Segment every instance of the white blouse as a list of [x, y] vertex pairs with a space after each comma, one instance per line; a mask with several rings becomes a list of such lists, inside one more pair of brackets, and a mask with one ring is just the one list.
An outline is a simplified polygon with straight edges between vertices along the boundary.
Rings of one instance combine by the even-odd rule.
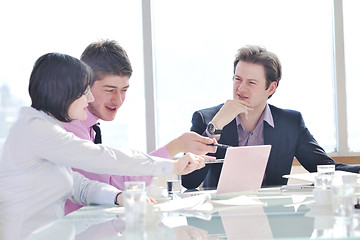
[[138, 176], [147, 175], [157, 176], [161, 175], [166, 176], [171, 175], [174, 164], [172, 160], [149, 156], [141, 152], [132, 150], [119, 150], [98, 144], [94, 144], [90, 141], [81, 139], [63, 129], [62, 125], [52, 117], [31, 107], [23, 107], [20, 112], [18, 120], [12, 126], [0, 154], [0, 239], [7, 239], [5, 234], [14, 234], [15, 229], [20, 229], [24, 232], [29, 232], [45, 223], [53, 221], [64, 215], [64, 205], [67, 198], [71, 198], [74, 202], [86, 205], [93, 203], [100, 204], [113, 203], [116, 194], [120, 191], [109, 185], [90, 180], [78, 173], [72, 171], [71, 167], [82, 169], [90, 172], [101, 173]]

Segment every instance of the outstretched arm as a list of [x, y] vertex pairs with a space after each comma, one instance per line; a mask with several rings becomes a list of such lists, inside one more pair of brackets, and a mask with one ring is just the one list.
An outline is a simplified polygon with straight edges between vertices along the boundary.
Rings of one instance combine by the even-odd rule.
[[214, 146], [210, 146], [208, 145], [215, 142], [215, 140], [207, 137], [202, 136], [194, 132], [185, 132], [185, 133], [171, 141], [165, 146], [169, 153], [171, 158], [172, 158], [177, 154], [182, 152], [185, 153], [191, 152], [190, 153], [202, 155], [210, 152], [211, 153], [215, 153], [217, 148]]
[[174, 162], [173, 174], [178, 175], [185, 175], [202, 168], [205, 167], [205, 160], [215, 160], [215, 157], [208, 156], [204, 155], [195, 155], [191, 153], [188, 153]]

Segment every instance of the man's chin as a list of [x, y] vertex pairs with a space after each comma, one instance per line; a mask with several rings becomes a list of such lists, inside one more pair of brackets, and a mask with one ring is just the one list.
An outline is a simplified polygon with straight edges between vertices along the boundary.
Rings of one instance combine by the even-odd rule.
[[103, 116], [100, 118], [104, 121], [113, 121], [114, 120], [116, 115], [112, 115], [110, 116]]

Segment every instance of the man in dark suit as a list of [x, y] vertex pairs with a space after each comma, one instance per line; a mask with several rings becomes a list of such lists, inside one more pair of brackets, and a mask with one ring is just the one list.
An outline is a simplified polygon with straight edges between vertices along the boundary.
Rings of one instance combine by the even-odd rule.
[[[301, 163], [304, 168], [310, 172], [317, 172], [317, 165], [334, 164], [337, 170], [349, 171], [359, 173], [360, 166], [350, 166], [334, 162], [318, 144], [305, 125], [300, 112], [281, 109], [268, 104], [267, 100], [274, 94], [281, 78], [281, 63], [276, 55], [259, 46], [246, 46], [238, 50], [234, 64], [233, 91], [233, 99], [217, 106], [197, 111], [193, 114], [191, 130], [203, 135], [212, 137], [217, 139], [219, 143], [234, 146], [268, 145], [272, 146], [262, 186], [281, 185], [287, 184], [287, 179], [281, 177], [290, 173], [294, 156]], [[208, 165], [204, 168], [187, 175], [182, 176], [182, 185], [189, 189], [196, 188], [203, 182], [203, 188], [213, 188], [217, 187], [222, 166], [222, 162]], [[214, 155], [218, 158], [224, 158], [226, 150], [219, 147]]]

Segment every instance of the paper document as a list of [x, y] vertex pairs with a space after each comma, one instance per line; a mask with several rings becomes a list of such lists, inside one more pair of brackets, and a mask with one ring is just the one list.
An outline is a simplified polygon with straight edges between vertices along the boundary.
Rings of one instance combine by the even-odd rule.
[[111, 214], [124, 214], [124, 207], [113, 207], [111, 208], [107, 208], [103, 210], [105, 212]]
[[257, 205], [264, 205], [264, 202], [242, 195], [243, 196], [240, 196], [228, 199], [220, 200], [213, 200], [213, 204], [214, 203], [222, 205], [242, 206]]
[[[317, 172], [313, 172], [311, 173], [295, 174], [287, 175], [283, 175], [283, 178], [295, 179], [299, 180], [303, 180], [311, 182], [315, 182], [315, 178], [318, 174]], [[359, 175], [356, 173], [346, 172], [344, 171], [336, 170], [334, 174], [336, 175], [334, 176], [352, 175]]]
[[211, 202], [211, 198], [210, 194], [202, 194], [200, 195], [183, 198], [175, 199], [164, 203], [156, 204], [155, 207], [159, 209], [161, 211], [167, 212], [176, 211], [210, 211], [214, 208]]

